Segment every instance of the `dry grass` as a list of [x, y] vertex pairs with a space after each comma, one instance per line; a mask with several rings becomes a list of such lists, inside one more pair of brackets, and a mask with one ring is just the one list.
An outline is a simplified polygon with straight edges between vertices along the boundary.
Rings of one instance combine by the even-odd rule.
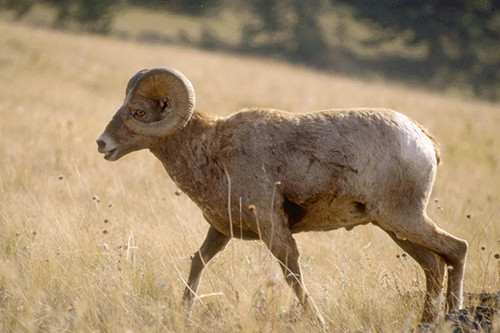
[[[268, 106], [296, 111], [355, 106], [376, 106], [393, 108], [408, 114], [430, 129], [442, 144], [445, 162], [440, 168], [429, 212], [438, 224], [452, 233], [469, 241], [470, 249], [464, 289], [473, 292], [500, 290], [500, 261], [493, 256], [500, 252], [500, 145], [500, 105], [414, 89], [379, 81], [365, 82], [274, 62], [209, 53], [175, 47], [146, 45], [85, 35], [64, 34], [0, 21], [0, 158], [0, 331], [125, 331], [138, 332], [161, 331], [265, 331], [308, 331], [319, 329], [306, 318], [296, 320], [282, 313], [295, 303], [276, 262], [259, 242], [235, 241], [208, 266], [200, 288], [201, 295], [188, 326], [181, 307], [181, 295], [189, 264], [189, 256], [202, 243], [207, 227], [198, 209], [184, 196], [174, 196], [176, 189], [158, 162], [147, 152], [134, 153], [115, 163], [107, 163], [96, 151], [95, 140], [122, 100], [127, 79], [139, 69], [165, 65], [180, 69], [191, 79], [197, 91], [198, 108], [224, 116], [245, 106]], [[297, 234], [306, 284], [333, 332], [384, 332], [405, 330], [415, 325], [421, 301], [407, 296], [408, 292], [424, 290], [424, 280], [420, 268], [408, 257], [395, 257], [402, 253], [381, 231], [371, 227], [360, 227], [350, 231]]]

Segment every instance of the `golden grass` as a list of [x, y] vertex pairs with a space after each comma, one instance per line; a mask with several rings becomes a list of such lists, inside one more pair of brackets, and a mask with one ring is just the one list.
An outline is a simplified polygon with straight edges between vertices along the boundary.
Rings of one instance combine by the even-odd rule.
[[[440, 168], [428, 214], [442, 227], [469, 242], [470, 248], [464, 289], [471, 292], [500, 290], [500, 261], [493, 256], [500, 252], [500, 147], [500, 105], [422, 90], [381, 81], [362, 81], [271, 61], [232, 56], [170, 46], [153, 46], [82, 34], [68, 34], [46, 30], [39, 30], [0, 20], [0, 158], [0, 331], [120, 331], [143, 332], [155, 331], [296, 332], [319, 330], [308, 318], [296, 319], [283, 313], [295, 302], [281, 275], [278, 265], [260, 242], [233, 241], [206, 269], [192, 318], [187, 321], [180, 305], [191, 253], [197, 250], [208, 228], [199, 211], [185, 195], [175, 196], [175, 187], [159, 163], [149, 152], [136, 152], [115, 163], [106, 162], [96, 151], [95, 140], [122, 101], [127, 80], [139, 69], [156, 66], [172, 66], [184, 72], [196, 88], [198, 109], [222, 115], [250, 106], [268, 106], [297, 112], [336, 107], [369, 106], [394, 108], [411, 116], [430, 129], [441, 143], [445, 163]], [[384, 332], [405, 330], [415, 325], [422, 300], [406, 296], [408, 292], [424, 290], [424, 281], [420, 268], [408, 257], [395, 258], [401, 252], [384, 233], [373, 227], [360, 227], [350, 231], [297, 234], [306, 285], [333, 332]]]

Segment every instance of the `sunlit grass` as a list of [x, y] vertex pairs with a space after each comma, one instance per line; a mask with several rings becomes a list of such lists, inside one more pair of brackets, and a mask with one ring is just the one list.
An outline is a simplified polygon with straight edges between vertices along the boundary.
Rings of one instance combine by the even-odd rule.
[[[181, 306], [182, 291], [189, 266], [189, 256], [200, 246], [208, 227], [201, 214], [185, 195], [175, 196], [176, 188], [159, 163], [146, 151], [131, 154], [116, 163], [105, 162], [96, 151], [95, 140], [122, 101], [127, 80], [139, 69], [157, 66], [172, 66], [184, 72], [192, 81], [197, 93], [197, 108], [224, 116], [247, 106], [268, 106], [295, 112], [338, 107], [371, 106], [393, 108], [405, 113], [429, 128], [440, 142], [444, 154], [428, 213], [441, 227], [468, 241], [470, 245], [464, 288], [470, 292], [495, 292], [500, 289], [499, 260], [494, 257], [500, 252], [500, 184], [499, 179], [500, 105], [422, 90], [381, 81], [362, 81], [271, 61], [209, 53], [172, 46], [152, 46], [81, 34], [75, 35], [45, 30], [38, 30], [0, 21], [0, 159], [0, 331], [7, 331], [243, 331], [315, 331], [319, 328], [306, 317], [287, 315], [288, 310], [300, 312], [276, 262], [260, 242], [234, 241], [210, 264], [204, 274], [193, 315], [188, 320]], [[351, 230], [297, 235], [306, 285], [333, 332], [399, 331], [413, 327], [418, 318], [422, 299], [411, 295], [425, 290], [423, 273], [416, 263], [402, 252], [382, 231], [368, 225]]]

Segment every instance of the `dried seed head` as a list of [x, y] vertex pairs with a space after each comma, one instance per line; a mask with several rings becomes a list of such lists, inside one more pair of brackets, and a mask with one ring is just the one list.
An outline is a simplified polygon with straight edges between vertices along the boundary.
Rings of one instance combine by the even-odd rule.
[[249, 205], [248, 208], [250, 211], [255, 211], [256, 210], [256, 206], [254, 205]]

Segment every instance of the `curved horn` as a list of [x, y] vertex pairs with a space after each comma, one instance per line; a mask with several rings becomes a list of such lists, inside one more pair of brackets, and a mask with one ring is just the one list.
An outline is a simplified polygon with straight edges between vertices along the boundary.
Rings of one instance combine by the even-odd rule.
[[129, 81], [126, 88], [126, 93], [125, 95], [127, 96], [131, 89], [135, 87], [137, 83], [137, 82], [141, 76], [149, 70], [147, 69], [143, 69], [135, 74]]
[[187, 123], [191, 117], [194, 110], [195, 98], [194, 88], [189, 80], [180, 72], [174, 69], [168, 68], [156, 68], [139, 72], [129, 81], [129, 85], [132, 85], [136, 79], [135, 85], [131, 88], [127, 85], [127, 90], [133, 95], [139, 95], [154, 100], [158, 100], [166, 95], [170, 96], [171, 110], [166, 117], [156, 122], [150, 123], [145, 123], [137, 120], [129, 116], [124, 119], [126, 126], [135, 133], [151, 136], [163, 137], [183, 128]]

